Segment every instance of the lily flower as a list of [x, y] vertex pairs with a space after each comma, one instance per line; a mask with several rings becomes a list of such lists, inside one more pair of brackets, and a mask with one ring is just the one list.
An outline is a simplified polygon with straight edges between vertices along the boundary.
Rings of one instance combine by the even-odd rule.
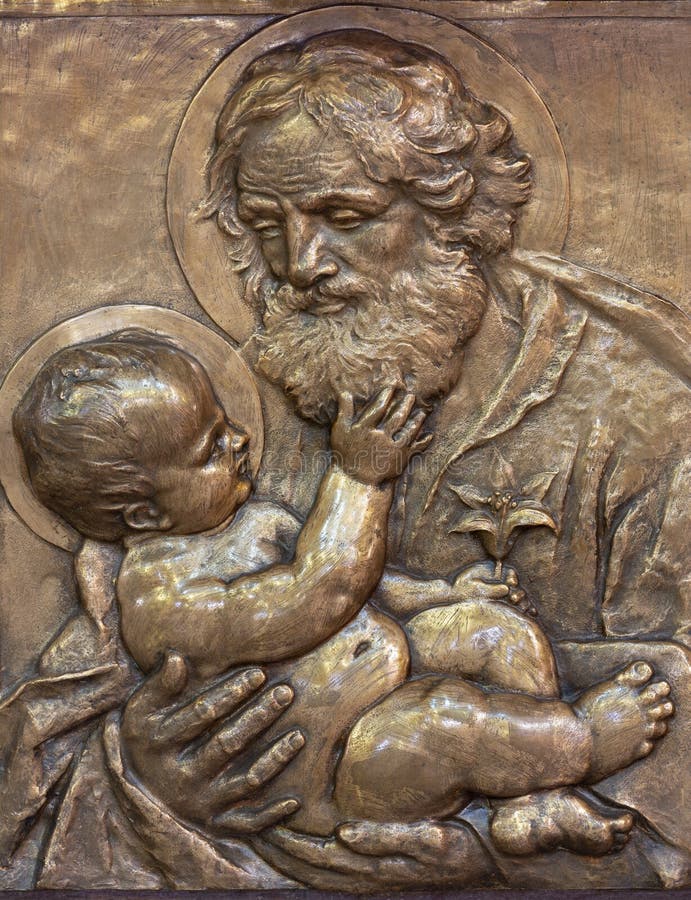
[[521, 530], [531, 527], [546, 526], [558, 534], [558, 525], [550, 509], [542, 502], [557, 472], [542, 472], [530, 477], [521, 487], [517, 483], [512, 468], [497, 451], [491, 479], [491, 488], [483, 490], [468, 484], [452, 485], [448, 486], [469, 509], [457, 522], [449, 533], [478, 533], [485, 549], [491, 558], [496, 561], [495, 576], [499, 581], [502, 576], [502, 563], [513, 547]]

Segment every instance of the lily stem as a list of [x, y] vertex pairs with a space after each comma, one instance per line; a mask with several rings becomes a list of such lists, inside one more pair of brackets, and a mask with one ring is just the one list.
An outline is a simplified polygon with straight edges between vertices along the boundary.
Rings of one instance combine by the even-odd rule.
[[498, 558], [495, 562], [495, 569], [494, 576], [495, 580], [500, 581], [502, 580], [502, 560]]

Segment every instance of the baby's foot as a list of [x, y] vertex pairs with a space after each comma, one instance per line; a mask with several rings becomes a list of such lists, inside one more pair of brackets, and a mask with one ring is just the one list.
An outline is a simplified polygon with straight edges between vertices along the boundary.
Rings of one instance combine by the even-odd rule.
[[598, 856], [622, 848], [635, 821], [630, 813], [606, 809], [598, 810], [567, 787], [533, 794], [505, 802], [497, 808], [491, 823], [491, 834], [494, 844], [499, 851], [509, 855], [522, 856], [562, 848], [584, 855]]
[[665, 720], [674, 713], [673, 703], [666, 699], [670, 692], [670, 685], [664, 681], [648, 684], [653, 674], [653, 668], [646, 662], [638, 661], [625, 668], [611, 679], [588, 690], [572, 705], [576, 714], [589, 726], [592, 738], [592, 756], [588, 780], [596, 782], [652, 752], [655, 742], [667, 732], [668, 724]]

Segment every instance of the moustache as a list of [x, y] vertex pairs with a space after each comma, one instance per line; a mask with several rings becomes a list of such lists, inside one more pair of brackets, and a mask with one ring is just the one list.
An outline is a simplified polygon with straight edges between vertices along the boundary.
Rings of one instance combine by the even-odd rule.
[[380, 287], [372, 280], [357, 276], [333, 277], [311, 287], [304, 289], [297, 288], [289, 283], [284, 283], [264, 301], [270, 317], [282, 313], [305, 313], [316, 316], [335, 314], [349, 307], [363, 306], [380, 293]]
[[[263, 329], [257, 336], [259, 351], [257, 369], [291, 396], [302, 416], [325, 425], [334, 418], [339, 393], [347, 391], [359, 400], [365, 400], [387, 384], [400, 383], [417, 396], [418, 403], [425, 404], [448, 391], [459, 378], [462, 355], [458, 350], [477, 329], [485, 307], [487, 287], [480, 273], [465, 257], [446, 255], [437, 262], [430, 260], [424, 273], [398, 272], [387, 286], [355, 273], [339, 274], [305, 290], [267, 280], [260, 287], [256, 298], [264, 304]], [[332, 310], [332, 315], [315, 313], [315, 309]], [[329, 303], [345, 303], [338, 311]]]

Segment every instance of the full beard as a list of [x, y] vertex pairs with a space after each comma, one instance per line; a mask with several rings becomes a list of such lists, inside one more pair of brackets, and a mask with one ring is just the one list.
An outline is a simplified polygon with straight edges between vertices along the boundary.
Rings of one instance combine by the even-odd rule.
[[[259, 302], [264, 305], [263, 332], [258, 335], [259, 355], [256, 368], [293, 398], [300, 415], [323, 425], [334, 420], [340, 393], [349, 392], [358, 403], [368, 400], [389, 384], [414, 394], [419, 404], [427, 408], [434, 399], [447, 393], [460, 377], [463, 345], [477, 330], [487, 303], [487, 283], [464, 249], [452, 250], [435, 246], [429, 248], [419, 271], [401, 270], [386, 289], [369, 277], [336, 274], [316, 287], [303, 291], [267, 278], [258, 284]], [[318, 313], [320, 304], [325, 308], [344, 301], [341, 311]]]

